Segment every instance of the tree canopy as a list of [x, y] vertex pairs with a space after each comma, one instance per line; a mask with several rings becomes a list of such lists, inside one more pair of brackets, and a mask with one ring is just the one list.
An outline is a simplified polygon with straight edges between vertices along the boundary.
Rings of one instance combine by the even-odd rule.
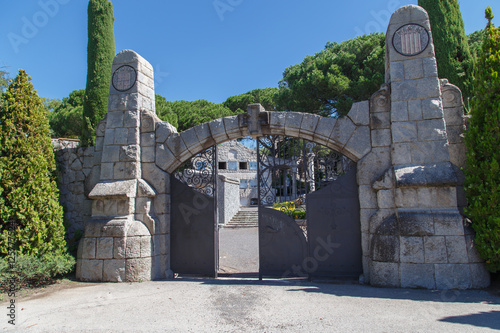
[[65, 251], [66, 243], [64, 239], [63, 210], [59, 203], [58, 191], [55, 179], [55, 160], [49, 132], [48, 118], [42, 101], [34, 90], [29, 78], [25, 71], [21, 70], [1, 97], [0, 110], [0, 254], [6, 255], [10, 253], [11, 247], [20, 254], [41, 255], [48, 253], [61, 253]]
[[115, 56], [115, 43], [113, 25], [114, 23], [113, 6], [110, 0], [90, 0], [88, 6], [88, 52], [87, 57], [88, 67], [86, 89], [83, 112], [83, 125], [81, 141], [82, 146], [90, 146], [94, 145], [95, 139], [95, 130], [98, 124], [103, 118], [108, 110], [109, 88], [110, 90], [112, 64]]
[[83, 103], [85, 96], [85, 89], [77, 90], [70, 93], [69, 97], [65, 97], [53, 110], [50, 114], [49, 121], [52, 132], [50, 136], [58, 138], [70, 138], [74, 139], [78, 138], [82, 135], [83, 117]]
[[229, 109], [234, 113], [242, 113], [247, 111], [247, 106], [250, 104], [260, 103], [267, 111], [277, 111], [277, 98], [279, 90], [278, 88], [266, 88], [264, 89], [256, 89], [248, 92], [244, 94], [233, 96], [227, 98], [223, 105]]
[[489, 6], [486, 11], [486, 17], [488, 21], [478, 63], [478, 68], [474, 84], [474, 91], [475, 97], [472, 101], [471, 116], [465, 138], [467, 153], [466, 181], [465, 186], [468, 202], [467, 214], [472, 221], [472, 225], [476, 233], [476, 247], [481, 255], [486, 261], [486, 267], [493, 272], [500, 271], [500, 201], [500, 59], [500, 30], [492, 24], [493, 14]]
[[475, 65], [475, 60], [470, 51], [467, 38], [465, 34], [464, 25], [459, 4], [457, 0], [419, 0], [418, 4], [424, 8], [428, 12], [432, 30], [432, 34], [435, 48], [439, 77], [448, 79], [450, 83], [458, 86], [461, 90], [465, 99], [472, 97], [472, 93], [473, 73]]
[[302, 63], [286, 68], [283, 74], [283, 78], [279, 84], [280, 89], [277, 99], [278, 109], [315, 113], [325, 116], [340, 116], [348, 113], [353, 103], [364, 100], [369, 99], [372, 94], [378, 90], [384, 81], [385, 65], [385, 35], [380, 33], [373, 33], [338, 43], [328, 43], [324, 50], [312, 56], [307, 56]]

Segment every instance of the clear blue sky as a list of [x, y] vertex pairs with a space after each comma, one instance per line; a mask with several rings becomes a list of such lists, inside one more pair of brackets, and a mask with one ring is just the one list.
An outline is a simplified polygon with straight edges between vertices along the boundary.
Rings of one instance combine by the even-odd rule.
[[[324, 0], [192, 0], [188, 1], [114, 0], [116, 50], [133, 49], [149, 61], [155, 69], [156, 92], [172, 101], [204, 99], [219, 103], [229, 97], [257, 88], [276, 87], [286, 67], [301, 62], [305, 56], [321, 51], [327, 42], [340, 42], [364, 33], [386, 30], [390, 12], [403, 5], [417, 4], [417, 0], [370, 0], [348, 1]], [[50, 98], [64, 98], [73, 90], [84, 88], [86, 82], [87, 0], [11, 0], [3, 2], [0, 14], [0, 66], [6, 66], [13, 77], [19, 68], [25, 69], [31, 77], [40, 96]], [[484, 10], [490, 4], [495, 14], [500, 15], [500, 4], [495, 0], [461, 0], [461, 7], [467, 34], [485, 27]]]

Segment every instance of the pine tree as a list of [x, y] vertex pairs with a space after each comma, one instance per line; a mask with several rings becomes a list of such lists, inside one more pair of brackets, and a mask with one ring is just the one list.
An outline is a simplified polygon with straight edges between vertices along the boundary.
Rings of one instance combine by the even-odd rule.
[[1, 97], [0, 110], [0, 255], [7, 255], [13, 249], [18, 253], [39, 256], [46, 254], [63, 253], [66, 246], [64, 238], [63, 211], [58, 200], [58, 191], [55, 179], [55, 160], [51, 141], [47, 114], [42, 102], [34, 90], [26, 71], [20, 70], [18, 75]]
[[470, 51], [462, 17], [459, 4], [457, 0], [419, 0], [418, 4], [424, 8], [428, 12], [430, 20], [437, 61], [439, 77], [448, 79], [450, 83], [458, 86], [461, 90], [465, 101], [472, 97], [472, 91], [473, 75], [475, 64], [474, 59]]
[[475, 98], [472, 103], [471, 116], [465, 138], [467, 149], [466, 192], [469, 205], [466, 212], [472, 221], [472, 225], [476, 233], [476, 246], [480, 254], [486, 261], [487, 268], [493, 272], [500, 272], [500, 134], [500, 30], [494, 27], [491, 21], [493, 17], [492, 11], [489, 6], [486, 11], [487, 25], [478, 64], [478, 70], [476, 76], [474, 87]]
[[107, 112], [110, 85], [111, 81], [111, 72], [113, 60], [115, 56], [115, 45], [113, 25], [114, 23], [113, 6], [110, 0], [90, 0], [88, 7], [88, 67], [86, 91], [83, 114], [83, 127], [81, 141], [82, 146], [91, 146], [95, 144], [95, 130], [100, 120], [102, 120]]

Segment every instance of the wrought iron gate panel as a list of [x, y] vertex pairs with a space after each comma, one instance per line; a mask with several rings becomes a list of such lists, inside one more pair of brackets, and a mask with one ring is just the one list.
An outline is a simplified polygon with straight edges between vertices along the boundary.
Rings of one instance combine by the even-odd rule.
[[216, 277], [218, 268], [218, 230], [216, 221], [216, 168], [217, 158], [216, 146], [214, 146], [195, 156], [171, 175], [171, 268], [175, 273]]
[[309, 251], [311, 257], [318, 266], [310, 272], [311, 276], [334, 277], [358, 277], [362, 272], [361, 232], [360, 227], [360, 210], [356, 177], [356, 168], [352, 168], [346, 174], [340, 177], [327, 186], [315, 192], [308, 194], [306, 198], [307, 212]]

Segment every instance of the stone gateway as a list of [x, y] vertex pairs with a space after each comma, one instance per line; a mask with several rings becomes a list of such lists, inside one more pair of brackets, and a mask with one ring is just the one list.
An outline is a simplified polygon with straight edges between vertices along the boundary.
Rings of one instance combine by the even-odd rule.
[[[73, 187], [84, 188], [91, 202], [91, 215], [86, 221], [78, 252], [77, 278], [84, 281], [136, 281], [172, 278], [171, 261], [171, 215], [172, 207], [171, 174], [190, 158], [212, 146], [247, 136], [258, 137], [276, 135], [305, 139], [329, 148], [351, 159], [356, 165], [353, 176], [357, 185], [359, 204], [359, 220], [353, 221], [360, 231], [362, 275], [365, 282], [377, 286], [440, 289], [463, 288], [481, 288], [489, 285], [489, 275], [474, 247], [474, 236], [462, 213], [465, 202], [462, 186], [464, 178], [461, 169], [465, 163], [465, 150], [462, 139], [465, 123], [461, 93], [457, 87], [438, 77], [431, 27], [427, 13], [420, 7], [412, 5], [400, 8], [393, 14], [387, 31], [385, 84], [367, 101], [355, 103], [347, 116], [338, 119], [293, 112], [268, 112], [260, 105], [250, 105], [246, 114], [218, 119], [179, 133], [173, 126], [160, 120], [155, 113], [153, 67], [135, 52], [126, 49], [117, 55], [113, 64], [108, 113], [97, 129], [96, 147], [81, 152], [78, 158], [64, 158], [65, 163], [84, 163], [85, 177], [70, 175], [75, 168], [62, 165]], [[79, 208], [72, 205], [68, 212], [74, 215]]]

